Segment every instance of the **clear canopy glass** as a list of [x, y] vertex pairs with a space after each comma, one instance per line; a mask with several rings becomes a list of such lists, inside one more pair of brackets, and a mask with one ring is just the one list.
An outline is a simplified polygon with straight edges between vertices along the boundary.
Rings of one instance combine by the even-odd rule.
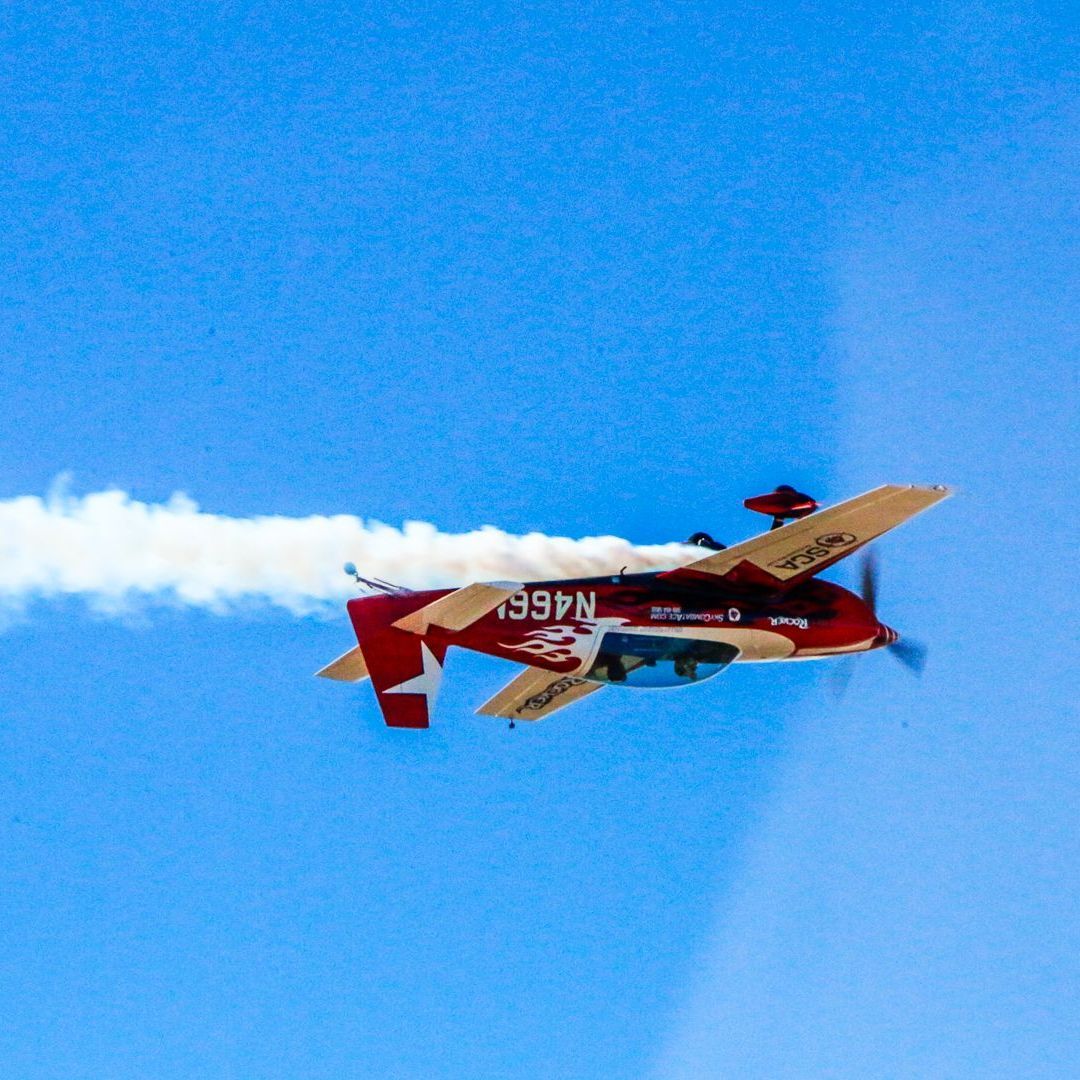
[[699, 682], [716, 675], [739, 655], [739, 649], [727, 643], [674, 637], [615, 632], [608, 631], [604, 636], [594, 661], [584, 677], [592, 681], [641, 688], [670, 687]]

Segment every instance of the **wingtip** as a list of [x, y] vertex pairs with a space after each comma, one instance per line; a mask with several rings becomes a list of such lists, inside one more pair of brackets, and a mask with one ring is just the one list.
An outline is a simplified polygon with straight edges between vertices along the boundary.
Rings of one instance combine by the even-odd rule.
[[941, 484], [908, 484], [906, 485], [896, 485], [900, 490], [904, 490], [923, 493], [935, 496], [935, 502], [952, 496], [958, 490], [954, 486]]

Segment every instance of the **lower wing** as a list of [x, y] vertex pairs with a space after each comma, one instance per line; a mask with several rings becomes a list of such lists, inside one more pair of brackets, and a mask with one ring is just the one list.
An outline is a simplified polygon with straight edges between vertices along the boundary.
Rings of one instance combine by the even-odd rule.
[[572, 675], [560, 675], [534, 667], [527, 667], [497, 694], [477, 710], [477, 714], [519, 720], [535, 720], [547, 716], [601, 688], [599, 683], [588, 681]]

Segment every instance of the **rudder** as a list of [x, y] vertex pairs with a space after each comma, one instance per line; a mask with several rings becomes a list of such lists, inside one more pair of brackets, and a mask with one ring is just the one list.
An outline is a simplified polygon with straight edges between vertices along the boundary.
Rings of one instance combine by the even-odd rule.
[[360, 646], [387, 726], [416, 729], [429, 727], [431, 713], [439, 690], [447, 646], [391, 626], [364, 641]]

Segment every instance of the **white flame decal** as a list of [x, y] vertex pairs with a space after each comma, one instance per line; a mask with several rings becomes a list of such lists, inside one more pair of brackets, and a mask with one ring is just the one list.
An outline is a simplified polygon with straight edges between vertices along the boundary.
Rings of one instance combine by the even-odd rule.
[[600, 628], [625, 624], [629, 620], [622, 618], [607, 618], [600, 620], [584, 620], [578, 625], [555, 625], [528, 632], [524, 635], [529, 640], [516, 644], [499, 642], [503, 648], [556, 663], [572, 660], [584, 661], [589, 653], [596, 634]]

